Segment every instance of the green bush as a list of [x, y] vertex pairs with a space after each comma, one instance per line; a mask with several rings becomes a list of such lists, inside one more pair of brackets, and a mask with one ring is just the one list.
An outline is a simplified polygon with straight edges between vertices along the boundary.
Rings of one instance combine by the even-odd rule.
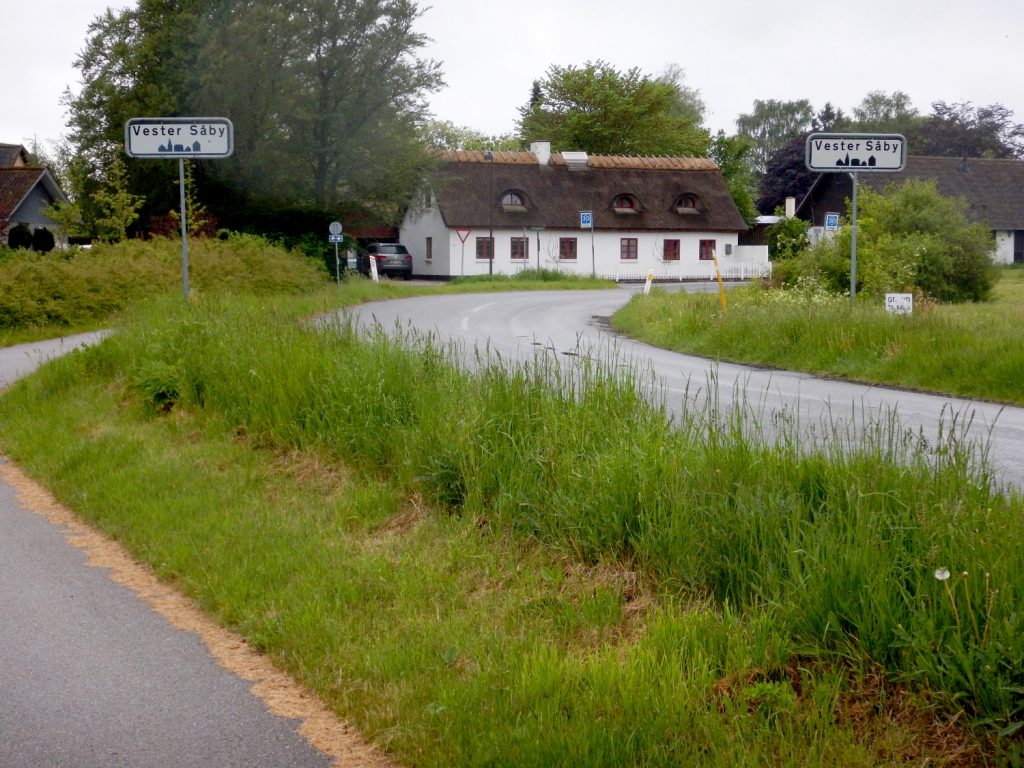
[[[944, 302], [984, 301], [989, 297], [996, 275], [992, 261], [993, 243], [990, 231], [985, 225], [968, 222], [965, 202], [942, 197], [932, 181], [911, 180], [888, 188], [881, 194], [865, 189], [861, 192], [858, 219], [857, 292], [866, 298], [876, 298], [887, 292], [912, 292]], [[834, 291], [849, 291], [851, 237], [848, 225], [833, 240], [821, 242], [787, 262], [778, 263], [774, 278], [777, 284], [791, 284], [802, 274], [820, 274]]]
[[[12, 250], [0, 262], [0, 328], [20, 328], [46, 325], [69, 326], [103, 319], [141, 298], [181, 289], [181, 246], [179, 240], [159, 239], [148, 241], [134, 240], [59, 253], [43, 254]], [[234, 235], [225, 240], [198, 239], [190, 242], [190, 286], [198, 293], [303, 293], [323, 283], [326, 274], [315, 265], [251, 235]]]

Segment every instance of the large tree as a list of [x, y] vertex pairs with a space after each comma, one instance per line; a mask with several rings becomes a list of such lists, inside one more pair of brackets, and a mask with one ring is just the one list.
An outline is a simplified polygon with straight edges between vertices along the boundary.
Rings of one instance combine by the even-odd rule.
[[782, 146], [795, 137], [807, 131], [811, 126], [814, 115], [813, 107], [808, 100], [787, 101], [767, 100], [755, 100], [752, 112], [739, 115], [736, 122], [738, 134], [748, 137], [754, 145], [751, 155], [751, 166], [755, 174], [759, 176], [763, 175], [770, 159]]
[[[243, 208], [258, 201], [325, 211], [366, 203], [380, 211], [396, 212], [424, 161], [417, 124], [426, 116], [424, 95], [442, 83], [437, 63], [416, 58], [426, 39], [412, 29], [421, 12], [413, 0], [141, 0], [138, 8], [106, 13], [92, 24], [87, 47], [78, 62], [84, 84], [81, 93], [68, 97], [72, 118], [72, 141], [79, 155], [103, 171], [122, 142], [124, 120], [139, 116], [196, 114], [226, 116], [235, 124], [235, 152], [231, 159], [197, 164], [197, 182]], [[173, 204], [173, 163], [134, 160], [130, 165], [132, 191], [148, 197], [146, 214], [165, 213]], [[215, 214], [219, 200], [207, 201]]]
[[921, 118], [908, 95], [901, 91], [887, 92], [876, 90], [867, 93], [860, 103], [853, 110], [853, 129], [858, 132], [903, 134], [909, 140], [915, 133], [921, 122]]
[[1012, 122], [1013, 112], [1000, 104], [974, 107], [970, 102], [948, 104], [941, 101], [932, 104], [932, 114], [921, 123], [916, 151], [921, 154], [933, 156], [952, 156], [998, 158], [1024, 158], [1024, 125]]
[[806, 166], [806, 134], [800, 134], [782, 146], [769, 160], [760, 182], [757, 207], [762, 213], [770, 214], [783, 205], [787, 197], [794, 197], [798, 203], [810, 189], [819, 174], [808, 170]]
[[682, 85], [682, 71], [672, 67], [659, 78], [649, 77], [636, 68], [621, 72], [608, 63], [600, 60], [577, 67], [552, 65], [539, 83], [539, 99], [535, 88], [528, 103], [520, 109], [519, 135], [524, 144], [536, 140], [550, 140], [554, 150], [579, 150], [597, 154], [664, 155], [703, 156], [708, 152], [709, 136], [702, 126], [703, 106], [696, 92]]
[[192, 58], [195, 48], [191, 41], [201, 12], [210, 3], [199, 0], [141, 0], [136, 7], [119, 11], [107, 10], [89, 25], [85, 46], [75, 61], [83, 85], [79, 93], [65, 92], [64, 103], [67, 108], [69, 129], [65, 164], [65, 182], [82, 215], [83, 231], [97, 237], [105, 225], [97, 223], [108, 215], [96, 201], [112, 186], [126, 185], [131, 194], [144, 198], [142, 216], [163, 213], [174, 204], [176, 170], [170, 162], [134, 161], [126, 164], [127, 179], [120, 178], [119, 161], [123, 160], [124, 125], [128, 118], [184, 114], [183, 94], [194, 88]]

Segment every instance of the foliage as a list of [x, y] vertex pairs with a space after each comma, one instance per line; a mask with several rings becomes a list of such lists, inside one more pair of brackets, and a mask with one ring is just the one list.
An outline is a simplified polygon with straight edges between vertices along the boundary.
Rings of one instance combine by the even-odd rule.
[[777, 208], [774, 214], [782, 217], [779, 221], [768, 227], [766, 234], [770, 257], [774, 261], [780, 261], [794, 258], [809, 248], [809, 242], [807, 233], [810, 225], [807, 221], [794, 217], [785, 217], [782, 208]]
[[919, 154], [937, 156], [999, 158], [1024, 158], [1024, 124], [1012, 123], [1012, 111], [999, 104], [975, 107], [969, 102], [948, 104], [939, 100], [932, 105], [933, 113], [922, 122], [914, 151]]
[[806, 138], [808, 134], [804, 133], [789, 140], [770, 157], [760, 181], [757, 205], [758, 210], [767, 213], [784, 204], [786, 197], [794, 197], [798, 204], [810, 189], [819, 174], [809, 171], [806, 165]]
[[[995, 274], [991, 258], [993, 247], [992, 235], [985, 225], [968, 222], [965, 202], [942, 197], [932, 181], [909, 180], [901, 185], [892, 185], [881, 194], [863, 188], [859, 197], [858, 230], [858, 293], [865, 298], [873, 298], [890, 291], [911, 291], [944, 302], [983, 301], [989, 297]], [[848, 225], [831, 241], [824, 241], [800, 257], [775, 277], [785, 283], [795, 280], [800, 274], [821, 273], [830, 281], [833, 290], [840, 291], [849, 285], [850, 234]]]
[[787, 142], [804, 132], [810, 127], [814, 114], [811, 104], [806, 100], [789, 101], [765, 100], [755, 100], [753, 111], [748, 114], [742, 114], [736, 119], [737, 131], [740, 135], [749, 137], [754, 144], [751, 167], [756, 176], [762, 176], [765, 172], [770, 158]]
[[728, 136], [721, 130], [712, 139], [707, 153], [717, 163], [736, 206], [748, 225], [752, 225], [758, 216], [758, 211], [753, 196], [754, 181], [749, 164], [749, 157], [753, 149], [753, 142], [745, 136]]
[[697, 101], [695, 93], [684, 88], [679, 80], [682, 73], [670, 71], [660, 79], [653, 79], [636, 68], [620, 72], [609, 63], [599, 60], [579, 67], [551, 65], [540, 83], [540, 100], [532, 100], [520, 108], [519, 137], [525, 145], [532, 140], [550, 140], [555, 151], [578, 150], [596, 154], [703, 156], [707, 152], [709, 138], [700, 121], [703, 115], [703, 105]]
[[[274, 0], [218, 0], [142, 0], [136, 8], [107, 12], [92, 23], [85, 48], [76, 62], [84, 85], [78, 94], [67, 93], [74, 158], [71, 164], [72, 193], [89, 228], [97, 218], [92, 202], [95, 192], [103, 186], [122, 141], [125, 120], [142, 115], [217, 114], [233, 119], [236, 144], [231, 158], [196, 165], [199, 196], [217, 218], [242, 227], [241, 212], [256, 205], [287, 209], [312, 207], [331, 216], [355, 204], [398, 210], [425, 161], [415, 127], [426, 112], [422, 96], [442, 83], [436, 64], [415, 58], [426, 39], [411, 29], [420, 12], [413, 0], [312, 0], [299, 6]], [[176, 208], [173, 164], [139, 159], [129, 166], [128, 191], [146, 199], [140, 215], [145, 223]]]
[[248, 190], [265, 195], [289, 186], [293, 197], [322, 209], [331, 209], [346, 199], [392, 202], [404, 201], [425, 162], [415, 127], [425, 114], [424, 95], [442, 85], [437, 63], [415, 58], [427, 39], [412, 29], [421, 12], [413, 0], [311, 0], [298, 6], [281, 0], [257, 0], [251, 3], [226, 2], [205, 30], [198, 30], [202, 40], [197, 65], [202, 75], [201, 88], [194, 101], [198, 108], [225, 110], [234, 120], [239, 140], [234, 157], [210, 170]]
[[489, 136], [471, 128], [457, 125], [453, 122], [432, 119], [425, 121], [422, 130], [424, 143], [428, 148], [436, 151], [447, 150], [497, 150], [516, 151], [522, 149], [522, 143], [519, 138], [511, 134]]
[[[81, 516], [113, 537], [288, 672], [402, 765], [443, 766], [737, 766], [818, 765], [985, 764], [981, 741], [936, 710], [934, 692], [918, 705], [919, 685], [889, 684], [856, 646], [839, 659], [812, 642], [793, 641], [790, 602], [741, 607], [692, 593], [679, 577], [654, 578], [648, 561], [610, 555], [593, 564], [575, 554], [568, 537], [540, 537], [529, 528], [532, 518], [567, 528], [579, 519], [578, 496], [596, 492], [606, 498], [581, 533], [633, 520], [650, 521], [652, 538], [671, 520], [673, 507], [656, 508], [662, 473], [674, 503], [682, 483], [697, 486], [689, 506], [671, 544], [711, 563], [716, 550], [735, 557], [755, 549], [753, 525], [764, 525], [764, 552], [775, 551], [780, 533], [805, 531], [813, 547], [789, 556], [814, 564], [833, 523], [853, 517], [835, 501], [843, 495], [827, 466], [781, 476], [787, 486], [801, 481], [817, 514], [788, 518], [773, 530], [760, 505], [729, 513], [728, 501], [748, 502], [758, 480], [766, 490], [779, 484], [748, 450], [731, 451], [716, 434], [694, 452], [670, 453], [684, 441], [659, 442], [665, 432], [632, 397], [620, 402], [589, 387], [586, 409], [532, 378], [492, 373], [474, 378], [450, 364], [444, 349], [410, 352], [380, 339], [302, 332], [292, 306], [264, 300], [185, 313], [180, 302], [168, 302], [133, 320], [125, 335], [55, 363], [0, 399], [2, 449]], [[429, 503], [420, 487], [472, 491], [484, 485], [508, 490], [500, 518], [476, 513], [490, 501], [473, 499], [448, 510]], [[878, 529], [905, 540], [888, 509], [839, 543], [860, 544]], [[199, 374], [215, 382], [216, 404], [195, 406], [192, 389]], [[854, 557], [828, 560], [836, 593]], [[877, 502], [890, 497], [857, 484], [845, 495]], [[820, 569], [802, 571], [812, 595], [821, 595]], [[589, 487], [579, 478], [593, 461], [605, 472]], [[387, 460], [364, 460], [380, 437]], [[617, 540], [640, 539], [642, 528], [625, 526]], [[551, 502], [528, 507], [543, 482]], [[235, 424], [278, 423], [280, 434]], [[875, 558], [889, 576], [886, 549]], [[869, 607], [891, 592], [870, 593]]]
[[93, 223], [95, 236], [102, 242], [118, 242], [126, 237], [128, 229], [138, 217], [138, 212], [143, 203], [143, 199], [129, 191], [125, 164], [120, 154], [114, 154], [102, 183], [92, 192], [92, 204], [96, 214]]
[[910, 139], [915, 135], [921, 119], [909, 96], [901, 91], [895, 91], [890, 94], [880, 90], [868, 92], [858, 106], [853, 108], [853, 121], [852, 130], [860, 132], [875, 133], [889, 133], [902, 134]]
[[[100, 236], [100, 228], [116, 236], [120, 228], [119, 218], [93, 199], [110, 185], [112, 175], [117, 175], [116, 162], [123, 152], [124, 126], [128, 119], [141, 116], [190, 114], [184, 95], [195, 90], [195, 31], [209, 0], [140, 0], [137, 6], [118, 11], [108, 9], [90, 23], [84, 46], [75, 61], [83, 87], [76, 93], [66, 90], [63, 100], [68, 112], [69, 133], [68, 146], [64, 149], [68, 194], [79, 207], [85, 231], [92, 236]], [[144, 200], [140, 211], [143, 223], [172, 207], [176, 198], [173, 182], [177, 170], [171, 162], [134, 159], [126, 168], [128, 193]], [[109, 220], [102, 226], [96, 223], [101, 219]]]
[[818, 132], [845, 132], [851, 130], [851, 122], [842, 110], [833, 106], [830, 102], [826, 102], [823, 108], [814, 115], [812, 122], [813, 131]]
[[[479, 359], [475, 374], [458, 369], [453, 352], [428, 339], [418, 343], [338, 325], [316, 333], [269, 311], [266, 303], [209, 301], [188, 307], [168, 302], [137, 317], [75, 369], [126, 384], [132, 400], [207, 419], [221, 430], [286, 455], [320, 457], [319, 477], [340, 464], [367, 468], [418, 501], [407, 524], [418, 529], [432, 520], [465, 520], [512, 558], [521, 541], [538, 541], [562, 555], [561, 573], [598, 564], [631, 572], [633, 584], [648, 583], [689, 612], [709, 604], [720, 617], [733, 616], [768, 633], [775, 651], [749, 663], [778, 670], [813, 659], [881, 665], [889, 675], [927, 689], [946, 710], [1011, 728], [1023, 718], [1017, 659], [1024, 650], [1024, 621], [1015, 602], [1024, 584], [1024, 530], [1020, 498], [996, 493], [985, 465], [975, 463], [955, 424], [933, 445], [891, 420], [872, 425], [856, 443], [833, 431], [813, 449], [802, 449], [794, 424], [781, 418], [770, 426], [781, 440], [758, 439], [758, 426], [722, 414], [711, 399], [686, 410], [674, 424], [645, 400], [643, 385], [616, 364], [583, 359], [566, 369], [548, 354], [518, 366]], [[256, 555], [247, 544], [261, 525], [271, 524], [269, 510], [234, 520], [224, 532], [211, 537], [208, 514], [166, 510], [155, 529], [192, 528], [197, 544], [153, 544], [149, 556], [175, 574], [205, 571], [203, 593], [237, 626], [237, 599], [248, 600], [259, 584], [282, 585], [264, 570], [279, 554]], [[348, 536], [373, 531], [381, 568], [393, 573], [399, 505], [363, 526], [350, 519], [329, 529], [334, 546], [294, 545], [279, 570], [299, 580], [295, 597], [308, 589], [347, 600], [380, 581], [372, 578], [353, 593], [347, 573], [329, 580], [324, 571], [300, 576], [299, 564], [327, 549], [326, 572], [345, 569]], [[687, 668], [705, 705], [764, 717], [796, 707], [802, 690], [785, 675], [748, 679], [743, 692], [709, 694], [725, 673], [719, 660], [707, 678], [698, 671], [706, 661], [690, 640]], [[495, 698], [490, 655], [479, 650], [449, 681], [485, 679], [481, 689], [488, 731], [518, 747], [516, 722], [531, 723], [553, 695], [543, 680], [563, 681], [562, 664], [549, 666], [533, 694], [518, 689], [519, 704], [506, 711]], [[662, 673], [681, 661], [657, 636], [662, 630], [617, 633], [618, 645], [607, 648], [620, 672], [651, 641], [662, 653], [644, 657]], [[228, 558], [264, 569], [260, 580], [246, 570], [228, 599], [222, 580], [208, 581], [211, 538], [234, 552]], [[562, 703], [535, 727], [575, 728], [590, 686], [573, 683]], [[604, 633], [580, 635], [578, 612], [565, 605], [563, 644], [592, 659]], [[661, 735], [607, 764], [641, 763], [664, 744], [679, 744], [679, 716], [671, 716], [669, 742]], [[478, 585], [472, 601], [463, 592], [429, 603], [436, 615], [454, 616], [494, 591]], [[275, 605], [269, 638], [283, 649], [280, 619], [293, 594], [277, 592], [256, 601], [265, 619], [268, 599]], [[475, 724], [477, 706], [458, 706], [461, 696], [441, 697], [452, 718], [435, 727], [443, 735], [464, 718]], [[3, 424], [44, 392], [65, 389], [76, 376], [4, 402]], [[440, 671], [460, 658], [456, 632], [431, 651]], [[94, 514], [103, 508], [129, 521], [138, 514], [96, 499], [91, 492], [74, 496]], [[623, 625], [628, 600], [617, 590], [600, 626]], [[530, 602], [498, 626], [525, 626], [548, 611]], [[971, 573], [949, 595], [933, 574], [943, 566]], [[706, 325], [719, 323], [714, 296], [698, 296], [695, 318]], [[625, 733], [652, 716], [650, 688], [642, 706], [621, 724]], [[812, 315], [803, 307], [783, 314], [785, 339]], [[617, 685], [610, 685], [601, 730], [622, 707]], [[350, 611], [320, 599], [316, 625]], [[321, 508], [294, 521], [297, 529], [317, 528], [324, 517]], [[762, 326], [783, 308], [750, 306]], [[851, 318], [848, 303], [836, 302], [830, 322]], [[89, 462], [64, 460], [57, 465], [84, 472]], [[406, 629], [422, 638], [423, 622], [417, 614]], [[536, 758], [531, 764], [557, 763], [557, 751]], [[446, 548], [462, 559], [471, 541]], [[672, 752], [665, 765], [695, 763]]]
[[[181, 278], [181, 258], [180, 241], [159, 239], [150, 241], [130, 240], [114, 245], [97, 245], [90, 249], [73, 248], [66, 254], [42, 255], [18, 252], [0, 261], [0, 285], [6, 286], [0, 294], [0, 329], [51, 325], [65, 327], [107, 318], [135, 301], [179, 288]], [[245, 235], [233, 235], [226, 240], [198, 240], [190, 243], [191, 285], [200, 293], [233, 292], [263, 294], [285, 291], [295, 293], [309, 290], [323, 283], [325, 273], [316, 265], [273, 246], [259, 238]]]

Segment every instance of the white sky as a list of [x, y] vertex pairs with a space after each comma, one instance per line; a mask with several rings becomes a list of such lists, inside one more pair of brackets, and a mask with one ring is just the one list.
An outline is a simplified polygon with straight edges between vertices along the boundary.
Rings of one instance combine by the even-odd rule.
[[[999, 102], [1014, 112], [1014, 121], [1024, 123], [1024, 2], [1020, 0], [853, 0], [844, 4], [773, 4], [758, 0], [521, 0], [511, 3], [488, 0], [434, 0], [420, 19], [419, 29], [434, 39], [424, 55], [441, 61], [448, 86], [430, 99], [436, 117], [488, 133], [513, 132], [518, 108], [528, 100], [532, 80], [541, 78], [551, 64], [574, 65], [603, 58], [621, 71], [634, 66], [655, 76], [671, 63], [684, 68], [687, 86], [699, 89], [707, 105], [708, 127], [733, 132], [738, 114], [751, 111], [754, 99], [809, 99], [817, 110], [828, 100], [848, 113], [869, 90], [906, 91], [922, 115], [930, 112], [931, 101], [970, 101], [977, 105]], [[60, 97], [66, 86], [79, 86], [72, 61], [83, 46], [88, 23], [109, 6], [124, 7], [130, 0], [4, 0], [4, 34], [0, 46], [0, 71], [6, 72], [3, 105], [0, 109], [0, 142], [29, 143], [35, 136], [45, 145], [66, 132]]]

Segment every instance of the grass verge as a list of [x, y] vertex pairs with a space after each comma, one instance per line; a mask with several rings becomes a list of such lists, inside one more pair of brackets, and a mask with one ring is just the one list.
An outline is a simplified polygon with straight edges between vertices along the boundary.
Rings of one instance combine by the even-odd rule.
[[761, 365], [971, 398], [1024, 405], [1024, 345], [1020, 344], [1019, 329], [1024, 320], [1024, 269], [1006, 268], [993, 293], [994, 301], [985, 304], [919, 305], [911, 317], [890, 316], [881, 306], [851, 305], [845, 299], [818, 301], [792, 293], [789, 301], [765, 301], [766, 293], [757, 288], [730, 291], [728, 314], [723, 314], [716, 295], [653, 292], [647, 297], [638, 296], [612, 317], [612, 325], [618, 330], [656, 346], [725, 361]]
[[[788, 765], [974, 764], [1010, 753], [1020, 708], [1020, 500], [995, 496], [951, 442], [938, 465], [922, 448], [908, 466], [891, 461], [906, 445], [813, 457], [750, 443], [712, 413], [696, 414], [676, 432], [640, 397], [633, 383], [597, 369], [491, 368], [472, 376], [450, 365], [450, 353], [425, 340], [415, 350], [382, 336], [366, 341], [345, 328], [316, 333], [296, 326], [296, 304], [252, 300], [163, 306], [139, 315], [113, 339], [51, 365], [0, 399], [0, 438], [3, 448], [91, 522], [114, 535], [226, 624], [236, 628], [403, 761], [422, 765]], [[949, 722], [963, 711], [1003, 735], [979, 737]], [[939, 566], [964, 574], [942, 581], [934, 575]]]

